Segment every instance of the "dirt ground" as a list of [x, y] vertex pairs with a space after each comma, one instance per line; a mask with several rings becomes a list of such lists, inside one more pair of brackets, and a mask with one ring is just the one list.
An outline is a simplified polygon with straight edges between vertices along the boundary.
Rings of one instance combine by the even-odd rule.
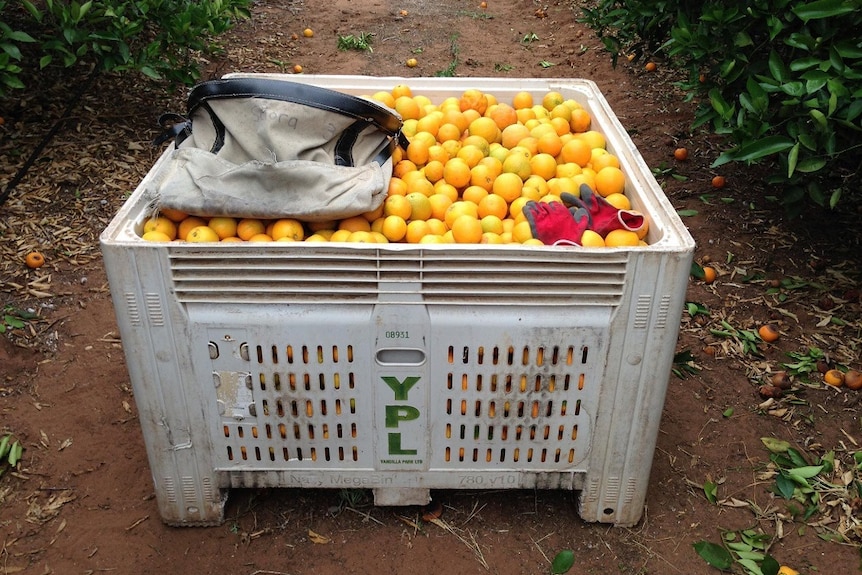
[[[0, 211], [0, 295], [3, 306], [32, 311], [38, 317], [0, 337], [0, 432], [13, 434], [26, 446], [20, 466], [0, 476], [0, 574], [197, 573], [324, 575], [338, 573], [546, 574], [557, 551], [572, 549], [575, 574], [716, 573], [692, 549], [696, 541], [720, 542], [723, 530], [759, 529], [770, 537], [770, 555], [803, 573], [849, 574], [860, 571], [860, 496], [837, 488], [822, 493], [823, 504], [810, 518], [793, 517], [790, 504], [775, 493], [763, 436], [785, 440], [812, 460], [830, 451], [847, 466], [862, 439], [858, 392], [824, 386], [819, 374], [793, 378], [793, 388], [778, 400], [765, 401], [757, 387], [795, 353], [821, 348], [831, 363], [860, 369], [860, 238], [856, 206], [836, 212], [815, 211], [789, 223], [753, 172], [739, 166], [708, 167], [720, 151], [720, 141], [689, 129], [693, 111], [673, 86], [675, 74], [659, 61], [656, 73], [621, 58], [617, 69], [592, 33], [577, 22], [579, 7], [571, 2], [491, 0], [483, 10], [477, 1], [362, 0], [328, 3], [256, 1], [251, 19], [224, 38], [226, 53], [206, 64], [206, 78], [234, 71], [290, 72], [297, 63], [308, 73], [417, 77], [449, 70], [463, 77], [583, 77], [596, 82], [684, 219], [697, 243], [696, 260], [718, 269], [718, 280], [708, 285], [692, 277], [685, 300], [709, 309], [709, 315], [684, 313], [677, 350], [693, 358], [670, 378], [643, 520], [630, 528], [583, 522], [577, 515], [577, 493], [565, 491], [444, 491], [433, 495], [443, 507], [439, 522], [425, 521], [422, 508], [372, 507], [365, 492], [308, 489], [233, 490], [221, 527], [171, 528], [160, 521], [140, 426], [98, 246], [98, 236], [161, 151], [150, 147], [162, 111], [183, 111], [183, 98], [131, 78], [99, 77], [74, 100], [88, 74], [82, 72], [49, 81], [19, 98], [0, 101], [0, 182], [4, 189], [71, 102], [76, 104]], [[759, 354], [744, 351], [726, 329], [752, 330], [769, 321], [779, 327], [782, 337], [773, 344], [759, 343]], [[339, 51], [338, 36], [373, 32], [373, 52]], [[21, 257], [36, 247], [47, 255], [47, 266], [29, 271]], [[857, 529], [845, 543], [830, 541], [836, 529], [849, 523]], [[717, 191], [709, 184], [716, 173], [727, 177], [728, 187]], [[672, 151], [682, 145], [690, 151], [687, 162], [675, 161]], [[716, 502], [709, 502], [703, 486], [715, 485]], [[418, 59], [415, 69], [404, 66], [410, 56]], [[305, 27], [315, 30], [312, 38], [301, 37]]]

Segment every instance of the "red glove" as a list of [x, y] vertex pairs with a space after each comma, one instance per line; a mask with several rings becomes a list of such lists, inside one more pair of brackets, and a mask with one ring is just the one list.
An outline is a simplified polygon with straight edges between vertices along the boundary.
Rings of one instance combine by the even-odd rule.
[[571, 211], [567, 206], [559, 202], [542, 202], [528, 201], [523, 208], [523, 212], [531, 227], [533, 237], [539, 240], [546, 245], [580, 245], [582, 234], [589, 226], [590, 219], [586, 210], [580, 209]]
[[561, 198], [566, 205], [570, 205], [587, 211], [590, 217], [591, 223], [589, 228], [604, 237], [611, 231], [617, 229], [624, 229], [636, 232], [642, 228], [645, 222], [644, 216], [640, 213], [632, 210], [621, 210], [608, 203], [601, 195], [597, 194], [586, 184], [582, 184], [580, 188], [580, 198], [565, 192], [561, 194]]

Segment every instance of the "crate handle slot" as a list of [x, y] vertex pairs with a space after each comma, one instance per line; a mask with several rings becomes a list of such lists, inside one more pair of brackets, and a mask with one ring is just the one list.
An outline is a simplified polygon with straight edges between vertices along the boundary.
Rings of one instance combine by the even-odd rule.
[[376, 357], [377, 364], [388, 366], [403, 365], [415, 366], [424, 364], [426, 360], [425, 350], [413, 348], [382, 348], [377, 350]]

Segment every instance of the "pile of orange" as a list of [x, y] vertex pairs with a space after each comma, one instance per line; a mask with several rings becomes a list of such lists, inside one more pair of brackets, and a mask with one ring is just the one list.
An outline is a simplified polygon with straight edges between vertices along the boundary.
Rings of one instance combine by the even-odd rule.
[[[517, 92], [510, 102], [500, 102], [491, 94], [473, 88], [436, 104], [423, 95], [414, 95], [409, 86], [401, 84], [388, 91], [376, 92], [369, 97], [397, 111], [403, 119], [403, 131], [410, 142], [406, 149], [397, 149], [393, 157], [393, 173], [385, 202], [373, 212], [338, 221], [313, 223], [285, 219], [268, 221], [219, 217], [203, 218], [164, 210], [144, 223], [144, 239], [155, 241], [296, 241], [503, 244], [513, 243], [542, 245], [533, 235], [522, 210], [527, 201], [559, 202], [562, 192], [577, 194], [584, 183], [619, 209], [632, 209], [626, 194], [626, 180], [618, 158], [607, 150], [605, 136], [593, 128], [590, 114], [576, 101], [554, 91], [546, 92], [538, 102], [530, 92]], [[647, 226], [639, 233], [620, 231], [602, 237], [595, 233], [584, 235], [585, 247], [645, 245]]]

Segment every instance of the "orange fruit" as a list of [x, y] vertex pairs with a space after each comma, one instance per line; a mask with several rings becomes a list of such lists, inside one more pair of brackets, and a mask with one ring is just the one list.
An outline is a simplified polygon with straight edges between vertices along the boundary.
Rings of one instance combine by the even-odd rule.
[[408, 58], [406, 61], [406, 66], [412, 68], [417, 66], [419, 61], [415, 58]]
[[714, 188], [718, 189], [723, 188], [726, 184], [726, 177], [718, 175], [712, 178], [711, 184]]
[[484, 197], [489, 196], [489, 190], [481, 186], [475, 185], [471, 185], [464, 189], [461, 195], [463, 201], [467, 201], [478, 205]]
[[[45, 258], [40, 252], [36, 251], [32, 251], [27, 254], [24, 259], [25, 263], [29, 269], [36, 269], [42, 267], [45, 263]], [[165, 241], [167, 240], [161, 239], [153, 239], [143, 238], [149, 241]], [[171, 240], [169, 237], [167, 241]], [[157, 230], [152, 230], [155, 232]]]
[[862, 373], [856, 370], [851, 369], [847, 371], [844, 375], [845, 377], [844, 381], [845, 385], [848, 389], [855, 390], [862, 389]]
[[657, 65], [653, 62], [647, 62], [645, 65], [644, 69], [649, 72], [653, 72], [657, 69]]
[[216, 232], [220, 239], [224, 239], [228, 237], [232, 237], [237, 235], [237, 222], [235, 218], [229, 217], [214, 217], [209, 220], [207, 225]]
[[523, 185], [523, 181], [518, 174], [510, 172], [503, 172], [494, 181], [492, 188], [493, 193], [499, 195], [508, 203], [510, 203], [520, 196]]
[[[444, 220], [446, 211], [451, 204], [455, 201], [447, 194], [438, 192], [430, 196], [428, 200], [431, 206], [431, 216], [433, 219]], [[456, 199], [457, 197], [457, 191], [456, 193]]]
[[396, 177], [392, 177], [390, 181], [387, 194], [388, 196], [397, 195], [406, 195], [407, 191], [407, 186], [405, 182], [400, 178]]
[[426, 221], [420, 220], [412, 220], [407, 225], [405, 236], [407, 242], [412, 244], [419, 243], [424, 236], [431, 235], [431, 226]]
[[570, 122], [568, 122], [563, 118], [553, 118], [550, 120], [550, 124], [554, 129], [558, 136], [563, 136], [571, 133], [571, 129]]
[[408, 225], [406, 221], [402, 217], [395, 215], [385, 216], [382, 226], [381, 232], [390, 242], [397, 242], [402, 240], [406, 236]]
[[499, 142], [501, 138], [501, 129], [493, 118], [483, 116], [474, 120], [469, 124], [467, 132], [472, 136], [480, 136], [489, 144], [495, 142]]
[[175, 223], [179, 223], [188, 216], [188, 214], [179, 210], [170, 208], [159, 208], [158, 215], [166, 217]]
[[393, 172], [393, 177], [403, 179], [406, 174], [412, 172], [417, 171], [417, 167], [415, 163], [414, 163], [408, 159], [403, 159], [394, 165]]
[[443, 142], [451, 140], [459, 140], [464, 130], [459, 129], [454, 123], [445, 123], [440, 126], [437, 132], [437, 138], [439, 142]]
[[565, 163], [558, 163], [555, 173], [555, 177], [559, 178], [562, 177], [568, 177], [570, 178], [579, 174], [582, 173], [581, 167], [577, 164], [573, 162], [569, 162]]
[[572, 113], [572, 109], [563, 103], [561, 103], [550, 110], [549, 119], [558, 118], [562, 118], [567, 121], [570, 121]]
[[704, 276], [703, 280], [705, 284], [710, 284], [714, 282], [716, 278], [717, 274], [715, 269], [709, 266], [704, 266], [703, 268]]
[[631, 203], [627, 196], [623, 194], [619, 193], [613, 193], [604, 198], [605, 200], [614, 207], [620, 210], [631, 210]]
[[370, 223], [363, 216], [353, 216], [351, 217], [345, 218], [340, 221], [338, 227], [339, 230], [346, 230], [351, 232], [358, 231], [371, 231]]
[[448, 228], [443, 220], [439, 218], [431, 218], [425, 221], [428, 225], [430, 230], [430, 235], [444, 236], [448, 232]]
[[836, 369], [830, 369], [824, 373], [823, 378], [824, 383], [831, 386], [838, 387], [842, 386], [845, 381], [845, 377], [844, 373]]
[[522, 124], [518, 123], [519, 124], [513, 124], [503, 129], [501, 135], [501, 143], [505, 148], [510, 149], [516, 146], [523, 139], [530, 136], [530, 130]]
[[463, 215], [469, 215], [478, 220], [478, 207], [475, 203], [459, 200], [454, 202], [447, 208], [444, 219], [446, 226], [451, 229], [456, 219]]
[[421, 116], [421, 109], [416, 101], [411, 96], [401, 96], [395, 99], [395, 110], [401, 115], [403, 119], [408, 120], [412, 119], [417, 121]]
[[462, 112], [469, 110], [475, 110], [480, 116], [484, 114], [488, 106], [488, 99], [479, 89], [469, 89], [464, 91], [459, 100], [459, 106]]
[[530, 156], [534, 155], [538, 153], [538, 138], [531, 136], [529, 136], [519, 141], [516, 148], [520, 148], [526, 150]]
[[254, 235], [250, 237], [247, 241], [251, 243], [263, 243], [274, 242], [273, 238], [269, 235], [265, 233], [260, 233]]
[[587, 132], [591, 126], [591, 118], [588, 112], [582, 108], [578, 109], [572, 110], [569, 124], [572, 132], [579, 133]]
[[639, 242], [639, 238], [635, 232], [630, 231], [623, 229], [616, 229], [609, 232], [604, 239], [606, 247], [628, 247], [637, 246]]
[[515, 174], [520, 178], [522, 182], [528, 178], [532, 174], [531, 159], [529, 155], [525, 153], [511, 152], [503, 162], [501, 176], [505, 174]]
[[680, 147], [674, 150], [673, 156], [676, 160], [683, 161], [687, 160], [688, 156], [688, 151], [685, 147]]
[[497, 194], [491, 193], [482, 198], [477, 205], [478, 210], [477, 214], [480, 218], [484, 218], [488, 216], [495, 216], [501, 219], [505, 217], [508, 212], [508, 204], [504, 198]]
[[482, 238], [483, 231], [481, 221], [472, 215], [461, 215], [454, 220], [451, 229], [455, 242], [463, 244], [468, 243], [480, 243]]
[[625, 187], [625, 177], [622, 171], [618, 168], [608, 166], [597, 172], [595, 176], [595, 189], [601, 196], [606, 197], [612, 194], [620, 194], [624, 193]]
[[197, 226], [189, 231], [185, 239], [187, 242], [196, 243], [200, 243], [219, 242], [220, 240], [219, 236], [213, 229], [206, 226]]
[[563, 163], [574, 163], [582, 167], [586, 166], [590, 162], [591, 156], [591, 149], [588, 143], [582, 139], [578, 138], [570, 140], [563, 145], [559, 156]]
[[177, 237], [177, 225], [171, 220], [163, 216], [156, 216], [148, 219], [144, 224], [143, 229], [144, 233], [152, 231], [158, 231], [163, 233], [168, 236], [173, 240]]
[[549, 91], [543, 96], [542, 101], [542, 107], [549, 112], [557, 106], [561, 104], [565, 101], [564, 97], [559, 92], [553, 91]]
[[429, 200], [429, 196], [421, 192], [412, 192], [407, 194], [406, 198], [411, 207], [410, 218], [412, 220], [426, 220], [432, 216], [432, 206]]
[[305, 231], [303, 225], [299, 220], [287, 218], [276, 220], [271, 229], [271, 236], [273, 240], [277, 241], [283, 238], [288, 238], [297, 241], [302, 241], [305, 237]]
[[517, 223], [523, 219], [522, 212], [524, 205], [532, 198], [522, 195], [509, 204], [509, 214]]
[[251, 237], [257, 234], [265, 233], [265, 225], [260, 219], [246, 218], [240, 220], [237, 225], [236, 235], [245, 241], [249, 241]]
[[513, 241], [519, 243], [523, 243], [529, 240], [534, 239], [532, 233], [532, 229], [529, 222], [524, 220], [515, 224], [511, 232]]
[[410, 220], [410, 214], [413, 210], [409, 200], [408, 201], [406, 194], [402, 196], [387, 196], [385, 200], [383, 200], [383, 216], [398, 216], [405, 220]]
[[450, 155], [444, 146], [440, 144], [435, 144], [430, 146], [428, 151], [429, 155], [429, 163], [436, 161], [443, 164], [450, 159]]
[[519, 91], [513, 98], [512, 105], [516, 110], [521, 109], [530, 109], [534, 105], [532, 93], [525, 91]]
[[[421, 171], [424, 175], [425, 179], [431, 183], [435, 183], [443, 178], [444, 163], [438, 160], [434, 160], [428, 162], [422, 169]], [[448, 161], [448, 157], [447, 159], [444, 161]]]
[[779, 337], [779, 333], [776, 327], [770, 324], [766, 324], [761, 326], [758, 330], [758, 334], [764, 342], [770, 343], [776, 341]]
[[472, 168], [478, 164], [485, 155], [481, 149], [477, 146], [471, 144], [462, 146], [455, 157], [462, 159], [467, 164], [469, 168]]
[[605, 247], [605, 242], [601, 235], [594, 231], [588, 229], [583, 232], [581, 239], [581, 245], [584, 247]]
[[553, 157], [559, 155], [564, 144], [562, 140], [555, 130], [551, 132], [545, 133], [537, 138], [537, 152], [547, 154]]
[[419, 171], [408, 174], [406, 174], [404, 180], [407, 185], [407, 194], [418, 192], [428, 196], [434, 193], [434, 185], [425, 176], [424, 172]]
[[459, 107], [453, 107], [442, 110], [442, 124], [451, 124], [457, 127], [458, 131], [458, 137], [467, 130], [470, 122]]
[[515, 109], [507, 104], [501, 103], [488, 110], [487, 116], [492, 119], [500, 130], [502, 130], [508, 126], [513, 124], [518, 121], [517, 113]]
[[471, 169], [471, 177], [470, 186], [479, 186], [487, 191], [491, 191], [492, 184], [495, 177], [491, 172], [492, 168], [490, 168], [486, 165], [478, 164]]
[[459, 192], [457, 188], [448, 183], [444, 180], [439, 180], [434, 186], [435, 194], [442, 194], [448, 197], [453, 202], [457, 200], [459, 196]]
[[606, 138], [602, 133], [595, 130], [589, 130], [579, 134], [576, 137], [586, 143], [590, 149], [599, 148], [606, 149]]
[[409, 144], [406, 151], [406, 157], [418, 167], [427, 163], [429, 158], [429, 146], [423, 139], [414, 138]]
[[486, 215], [480, 219], [483, 232], [483, 240], [484, 238], [484, 234], [491, 233], [498, 235], [504, 232], [504, 226], [501, 218], [495, 215]]
[[444, 166], [444, 180], [456, 188], [463, 188], [469, 184], [471, 176], [470, 166], [463, 159], [455, 157], [449, 160]]
[[390, 92], [384, 91], [378, 91], [371, 95], [371, 99], [375, 101], [379, 102], [390, 108], [394, 109], [394, 105], [395, 99]]
[[556, 159], [552, 155], [545, 153], [539, 153], [530, 158], [529, 163], [532, 174], [540, 176], [546, 180], [556, 176], [557, 164]]
[[[169, 242], [173, 240], [163, 232], [153, 230], [144, 233], [141, 237], [143, 240], [153, 242]], [[33, 267], [29, 264], [28, 262], [28, 267]]]
[[611, 167], [620, 168], [620, 163], [617, 156], [608, 152], [602, 148], [593, 148], [591, 151], [590, 167], [597, 172], [606, 167]]
[[406, 84], [399, 84], [394, 86], [391, 92], [394, 99], [404, 96], [412, 97], [412, 89]]
[[204, 219], [196, 216], [188, 216], [177, 225], [177, 239], [185, 240], [190, 230], [199, 226], [204, 226], [208, 223]]

